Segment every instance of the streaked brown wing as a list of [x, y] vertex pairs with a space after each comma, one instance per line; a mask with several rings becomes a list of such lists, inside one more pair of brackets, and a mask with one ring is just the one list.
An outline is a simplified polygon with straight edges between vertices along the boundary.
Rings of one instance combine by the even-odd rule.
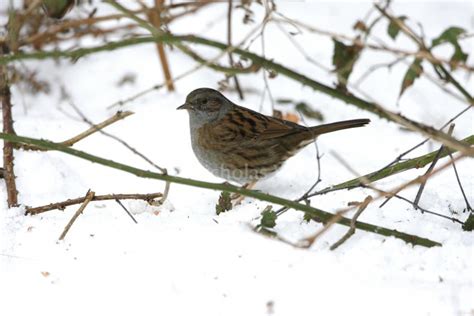
[[219, 132], [226, 141], [232, 140], [240, 143], [255, 140], [269, 140], [275, 138], [279, 138], [293, 133], [308, 131], [307, 128], [291, 122], [267, 116], [243, 107], [236, 106], [234, 110], [228, 113], [218, 122], [212, 124]]

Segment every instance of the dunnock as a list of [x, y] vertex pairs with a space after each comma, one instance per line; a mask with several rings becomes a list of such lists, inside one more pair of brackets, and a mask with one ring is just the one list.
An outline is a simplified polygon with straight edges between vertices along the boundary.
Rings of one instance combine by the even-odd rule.
[[312, 142], [319, 135], [339, 130], [363, 126], [368, 123], [370, 119], [359, 119], [343, 121], [311, 127], [305, 127], [292, 122], [267, 116], [235, 104], [219, 92], [209, 88], [202, 88], [192, 91], [186, 98], [186, 102], [177, 109], [187, 109], [190, 116], [190, 126], [192, 146], [194, 153], [202, 165], [215, 175], [226, 180], [242, 183], [253, 183], [279, 169], [285, 161], [299, 150]]

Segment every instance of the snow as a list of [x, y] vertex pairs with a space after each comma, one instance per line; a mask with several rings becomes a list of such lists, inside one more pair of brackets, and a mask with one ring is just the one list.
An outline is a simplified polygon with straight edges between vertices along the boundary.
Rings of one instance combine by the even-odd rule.
[[[361, 216], [360, 220], [439, 241], [444, 246], [431, 248], [410, 245], [400, 240], [359, 231], [334, 252], [328, 247], [344, 234], [348, 228], [335, 225], [309, 249], [300, 249], [254, 232], [260, 213], [268, 203], [247, 199], [236, 209], [217, 216], [214, 211], [219, 192], [171, 184], [170, 196], [163, 206], [156, 207], [140, 201], [122, 201], [139, 223], [134, 224], [116, 202], [91, 202], [62, 241], [57, 239], [78, 206], [34, 216], [24, 216], [24, 207], [7, 209], [5, 184], [2, 180], [0, 187], [0, 315], [50, 314], [227, 315], [465, 315], [474, 312], [474, 258], [472, 232], [464, 232], [459, 224], [418, 212], [405, 202], [393, 199], [383, 209], [372, 203]], [[108, 105], [162, 82], [161, 68], [154, 45], [143, 45], [85, 57], [76, 62], [31, 61], [22, 63], [51, 83], [52, 94], [31, 95], [13, 86], [15, 129], [19, 135], [62, 141], [88, 128], [59, 94], [63, 85], [73, 101], [89, 119], [99, 122], [113, 115], [118, 108], [107, 109]], [[203, 86], [216, 87], [223, 76], [205, 68], [176, 82], [177, 92], [169, 93], [162, 89], [127, 104], [123, 109], [135, 112], [131, 117], [107, 127], [106, 131], [120, 137], [174, 175], [221, 183], [201, 166], [191, 151], [187, 114], [176, 110], [191, 89]], [[400, 130], [398, 126], [289, 80], [280, 75], [268, 82], [274, 97], [304, 100], [323, 113], [327, 122], [345, 119], [368, 117], [373, 121], [368, 127], [328, 135], [317, 141], [323, 155], [321, 188], [353, 178], [353, 174], [342, 166], [330, 152], [336, 151], [360, 174], [375, 171], [424, 138], [420, 135]], [[90, 189], [98, 194], [161, 192], [164, 188], [164, 183], [140, 178], [57, 152], [33, 152], [15, 151], [15, 168], [21, 205], [37, 206], [82, 196]], [[400, 83], [407, 65], [377, 71], [361, 85], [361, 89], [386, 107], [420, 121], [439, 127], [464, 108], [464, 104], [443, 93], [426, 79], [420, 79], [405, 94], [397, 105]], [[350, 34], [353, 23], [369, 10], [371, 3], [278, 1], [280, 12], [323, 29]], [[423, 24], [427, 38], [435, 37], [451, 25], [463, 26], [472, 33], [474, 14], [469, 2], [436, 2], [394, 3], [396, 15], [407, 15]], [[278, 196], [295, 199], [309, 188], [317, 176], [314, 146], [310, 145], [286, 163], [275, 176], [258, 184], [257, 189]], [[425, 208], [464, 220], [468, 214], [461, 211], [465, 206], [452, 169], [446, 169], [428, 182], [420, 204]], [[305, 60], [274, 24], [266, 27], [266, 56], [330, 85], [335, 79]], [[191, 22], [202, 35], [225, 41], [226, 4], [215, 4], [192, 17], [185, 18], [170, 26], [174, 33], [188, 33]], [[152, 169], [148, 164], [116, 142], [99, 133], [76, 144], [74, 148], [140, 168]], [[277, 219], [276, 232], [288, 241], [296, 242], [315, 233], [322, 225], [303, 221], [303, 213], [291, 211]], [[372, 191], [358, 189], [331, 193], [311, 199], [314, 206], [333, 213], [353, 201], [362, 201]], [[326, 37], [305, 33], [294, 37], [314, 59], [330, 66], [332, 45]], [[260, 74], [238, 77], [243, 87], [257, 89], [241, 102], [235, 93], [226, 93], [232, 100], [254, 109], [260, 109], [263, 80]], [[457, 164], [466, 193], [473, 205], [474, 176], [472, 160], [465, 159]], [[193, 67], [194, 61], [174, 50], [168, 54], [173, 75], [177, 75]], [[371, 64], [389, 61], [391, 57], [367, 52], [356, 66], [353, 76], [357, 79]], [[380, 181], [378, 187], [389, 190], [421, 174], [423, 170], [414, 170]], [[474, 133], [472, 110], [456, 121], [455, 137], [462, 138]], [[234, 43], [255, 26], [240, 26], [241, 12], [236, 11]], [[136, 75], [136, 83], [117, 87], [117, 83], [128, 72]], [[437, 149], [439, 144], [431, 143], [412, 153], [411, 158]], [[400, 39], [395, 43], [399, 48], [414, 49], [412, 43]], [[473, 80], [458, 73], [457, 77], [467, 87], [473, 87]], [[402, 191], [403, 196], [413, 199], [417, 191], [415, 187]], [[270, 114], [271, 101], [266, 97], [260, 110]], [[471, 40], [465, 42], [466, 51], [473, 52]], [[203, 49], [207, 56], [214, 56], [215, 50]], [[213, 26], [204, 24], [213, 17], [217, 19]], [[260, 53], [259, 40], [251, 48]], [[262, 11], [254, 5], [257, 21]], [[101, 3], [99, 12], [111, 9]], [[306, 119], [308, 125], [319, 123]]]

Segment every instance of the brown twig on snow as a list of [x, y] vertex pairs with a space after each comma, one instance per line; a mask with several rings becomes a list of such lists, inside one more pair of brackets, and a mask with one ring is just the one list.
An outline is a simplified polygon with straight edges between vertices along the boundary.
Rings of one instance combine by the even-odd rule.
[[[301, 244], [300, 248], [308, 248], [312, 246], [316, 240], [326, 232], [333, 225], [339, 222], [344, 215], [351, 210], [352, 210], [352, 207], [348, 207], [341, 210], [337, 211], [334, 215], [330, 220], [325, 222], [323, 227], [321, 229], [311, 236], [304, 239], [300, 242]], [[351, 228], [353, 224], [354, 226], [352, 219], [351, 221]]]
[[[59, 143], [60, 144], [66, 146], [71, 146], [89, 136], [116, 122], [125, 118], [135, 113], [129, 111], [118, 111], [115, 115], [98, 124], [91, 124], [91, 127], [85, 131], [69, 139]], [[29, 150], [46, 151], [44, 149], [29, 145], [20, 145], [17, 147], [25, 150]]]
[[71, 146], [81, 140], [89, 136], [94, 133], [99, 131], [110, 125], [131, 115], [135, 113], [128, 111], [118, 111], [115, 115], [96, 125], [92, 125], [89, 129], [78, 135], [72, 138], [65, 141], [61, 142], [62, 145], [67, 146]]
[[[151, 203], [154, 199], [162, 197], [164, 195], [161, 193], [151, 193], [147, 194], [116, 194], [98, 195], [94, 195], [91, 201], [121, 200], [131, 199], [148, 201], [146, 202]], [[82, 203], [85, 201], [85, 197], [79, 197], [81, 198], [70, 199], [63, 201], [42, 206], [36, 207], [26, 207], [26, 215], [35, 215], [39, 214], [56, 209], [60, 210], [64, 210], [68, 206]]]
[[[16, 188], [16, 184], [14, 170], [14, 152], [13, 154], [14, 144], [4, 140], [3, 153], [3, 176], [5, 180], [7, 193], [7, 201], [8, 207], [13, 207], [18, 205], [18, 193]], [[0, 65], [0, 103], [2, 107], [3, 129], [3, 133], [15, 134], [13, 126], [11, 97], [11, 93], [9, 85], [8, 74], [6, 65]], [[4, 43], [0, 43], [0, 56], [8, 53], [8, 49]]]
[[60, 234], [59, 240], [63, 240], [75, 221], [83, 211], [88, 204], [94, 197], [95, 193], [93, 191], [89, 190], [88, 191], [86, 195], [83, 199], [83, 201], [80, 207], [79, 208], [72, 217], [68, 223], [65, 227], [61, 235]]
[[366, 197], [362, 203], [359, 203], [359, 207], [357, 211], [354, 215], [351, 220], [350, 228], [349, 229], [343, 237], [333, 244], [330, 248], [330, 250], [334, 250], [344, 243], [346, 241], [355, 233], [355, 228], [356, 230], [355, 224], [357, 220], [360, 215], [367, 207], [373, 198], [370, 195]]

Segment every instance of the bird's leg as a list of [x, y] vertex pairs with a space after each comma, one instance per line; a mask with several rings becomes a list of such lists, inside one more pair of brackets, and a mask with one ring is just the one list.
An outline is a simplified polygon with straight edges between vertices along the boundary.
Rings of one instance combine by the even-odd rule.
[[[242, 202], [245, 197], [246, 196], [241, 195], [237, 193], [235, 193], [231, 195], [231, 198], [233, 206], [234, 207], [238, 205]], [[257, 181], [254, 181], [247, 183], [242, 186], [243, 189], [247, 189], [250, 190], [256, 185]]]

